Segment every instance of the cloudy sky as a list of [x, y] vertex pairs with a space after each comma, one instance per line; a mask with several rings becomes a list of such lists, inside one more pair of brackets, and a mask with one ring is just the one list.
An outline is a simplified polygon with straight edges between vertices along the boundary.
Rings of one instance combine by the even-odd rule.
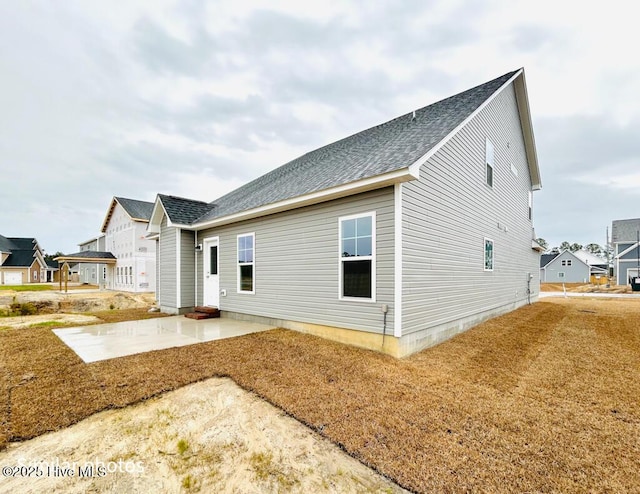
[[524, 66], [544, 188], [535, 194], [534, 217], [537, 234], [554, 246], [564, 241], [603, 244], [610, 220], [640, 217], [640, 61], [636, 16], [631, 2], [528, 1], [448, 0], [346, 2], [211, 0], [168, 1], [0, 0], [0, 235], [36, 237], [47, 252], [76, 252], [78, 243], [97, 235], [113, 195], [152, 201], [158, 192], [208, 201], [306, 152]]

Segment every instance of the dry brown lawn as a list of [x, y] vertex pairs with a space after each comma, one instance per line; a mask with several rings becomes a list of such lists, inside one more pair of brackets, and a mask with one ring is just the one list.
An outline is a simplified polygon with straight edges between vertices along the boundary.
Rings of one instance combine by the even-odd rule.
[[28, 438], [67, 426], [101, 409], [120, 407], [210, 376], [227, 376], [335, 442], [351, 455], [409, 489], [418, 492], [635, 492], [640, 484], [640, 300], [586, 299], [547, 299], [485, 323], [445, 343], [402, 360], [286, 330], [279, 330], [89, 364], [85, 364], [48, 329], [0, 330], [0, 444]]

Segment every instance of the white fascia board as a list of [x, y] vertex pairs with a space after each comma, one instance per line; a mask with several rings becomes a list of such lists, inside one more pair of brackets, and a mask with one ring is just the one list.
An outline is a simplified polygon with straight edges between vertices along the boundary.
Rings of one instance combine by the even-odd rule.
[[118, 202], [114, 196], [111, 201], [110, 204], [109, 208], [106, 214], [101, 227], [101, 233], [105, 233], [113, 212], [113, 210]]
[[529, 168], [531, 182], [533, 191], [541, 190], [542, 186], [534, 136], [527, 90], [524, 69], [520, 69], [514, 82], [514, 87], [521, 125], [523, 132], [523, 136], [525, 147], [525, 151]]
[[285, 200], [204, 222], [188, 225], [170, 223], [171, 226], [187, 230], [199, 230], [228, 224], [312, 205], [369, 191], [416, 179], [407, 167], [399, 170], [345, 184]]
[[147, 231], [150, 233], [160, 233], [160, 229], [163, 215], [167, 216], [168, 223], [170, 223], [170, 220], [162, 203], [159, 197], [157, 197], [152, 212], [150, 219], [147, 226]]
[[539, 170], [532, 129], [528, 100], [524, 78], [524, 69], [519, 69], [516, 73], [488, 98], [473, 112], [436, 145], [410, 166], [410, 172], [414, 177], [418, 178], [420, 169], [423, 164], [436, 153], [455, 135], [489, 104], [507, 87], [513, 82], [515, 91], [523, 134], [525, 142], [525, 149], [527, 156], [532, 184], [532, 190], [537, 190], [541, 189], [541, 185], [539, 175]]
[[614, 259], [619, 259], [623, 261], [627, 261], [620, 258], [638, 247], [640, 244], [637, 242], [614, 257], [616, 258]]

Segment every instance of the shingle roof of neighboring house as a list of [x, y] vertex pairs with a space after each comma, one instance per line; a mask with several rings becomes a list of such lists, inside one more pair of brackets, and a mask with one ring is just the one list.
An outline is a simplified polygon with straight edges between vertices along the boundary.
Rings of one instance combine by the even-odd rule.
[[415, 111], [415, 118], [411, 112], [308, 153], [266, 174], [214, 201], [215, 207], [199, 218], [199, 223], [280, 201], [404, 168], [418, 160], [437, 145], [519, 71], [513, 71], [493, 80]]
[[635, 219], [615, 220], [612, 223], [612, 243], [627, 242], [633, 242], [637, 241], [638, 232], [640, 229], [640, 218]]
[[60, 256], [55, 259], [60, 261], [69, 260], [74, 258], [81, 259], [117, 259], [111, 252], [97, 251], [82, 251], [76, 253], [65, 255]]
[[33, 249], [31, 250], [13, 250], [2, 266], [5, 267], [28, 267], [32, 265], [35, 259], [35, 253]]
[[557, 253], [553, 253], [551, 254], [542, 254], [540, 257], [540, 268], [544, 267], [548, 264], [559, 255], [561, 254]]
[[212, 209], [213, 205], [202, 201], [192, 200], [180, 197], [158, 194], [158, 198], [160, 199], [165, 210], [170, 220], [175, 223], [184, 224], [190, 224]]
[[599, 265], [607, 265], [607, 260], [602, 258], [583, 250], [580, 250], [573, 253], [578, 257], [578, 258], [590, 266]]
[[148, 220], [150, 219], [154, 204], [154, 202], [142, 201], [120, 197], [114, 197], [121, 205], [125, 210], [133, 219]]
[[9, 237], [0, 236], [0, 251], [10, 254], [2, 265], [4, 267], [30, 267], [36, 258], [37, 239], [33, 238]]
[[13, 250], [17, 249], [17, 246], [9, 239], [1, 235], [0, 236], [0, 252], [10, 253]]
[[33, 251], [36, 243], [36, 238], [22, 238], [10, 237], [7, 239], [12, 242], [17, 250], [29, 250]]

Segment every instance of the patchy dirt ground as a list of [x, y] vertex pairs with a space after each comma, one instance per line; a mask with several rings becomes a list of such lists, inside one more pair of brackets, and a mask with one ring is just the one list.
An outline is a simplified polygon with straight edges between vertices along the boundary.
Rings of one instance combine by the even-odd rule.
[[124, 292], [76, 289], [63, 294], [57, 291], [24, 291], [18, 292], [6, 290], [0, 291], [0, 309], [7, 309], [13, 303], [29, 303], [34, 305], [39, 314], [70, 312], [89, 312], [113, 309], [125, 309], [149, 307], [155, 305], [155, 293], [132, 293]]
[[540, 292], [562, 292], [566, 289], [567, 292], [585, 293], [632, 293], [631, 286], [611, 284], [608, 288], [604, 283], [600, 285], [579, 283], [558, 283], [548, 282], [546, 283], [541, 283], [540, 288]]
[[[163, 393], [211, 377], [229, 377], [241, 387], [271, 403], [368, 466], [416, 492], [636, 492], [640, 481], [638, 462], [640, 455], [640, 300], [578, 298], [545, 300], [490, 320], [442, 344], [402, 360], [290, 331], [279, 330], [85, 364], [48, 329], [0, 330], [0, 422], [0, 447], [65, 428], [101, 411], [154, 399]], [[151, 462], [160, 463], [201, 451], [196, 437], [161, 424], [173, 434]], [[137, 455], [152, 454], [145, 448], [161, 418], [150, 418], [138, 423], [128, 407], [123, 412], [131, 431], [141, 430], [136, 449], [123, 448], [122, 458], [137, 462]], [[250, 463], [241, 466], [247, 479], [254, 479], [254, 472], [277, 472], [266, 478], [276, 479], [287, 468], [273, 465], [279, 454], [246, 451]], [[196, 396], [186, 394], [176, 405], [186, 415], [176, 415], [176, 428], [208, 417], [199, 407]], [[205, 475], [200, 470], [179, 470], [173, 482], [190, 484]], [[126, 476], [121, 489], [117, 482], [96, 487], [95, 491], [135, 491]], [[263, 492], [295, 490], [284, 475], [282, 484], [262, 484]], [[243, 421], [259, 422], [260, 412], [238, 415], [237, 429], [247, 428]], [[93, 434], [88, 427], [85, 439], [94, 449]], [[228, 412], [234, 414], [234, 402], [229, 403]], [[61, 452], [70, 456], [75, 452], [70, 448]], [[292, 442], [295, 434], [282, 432]], [[80, 449], [84, 455], [97, 451]]]
[[[344, 453], [339, 448], [271, 405], [239, 387], [229, 379], [213, 378], [180, 389], [125, 409], [104, 411], [64, 430], [52, 433], [21, 443], [13, 443], [0, 456], [0, 469], [31, 464], [33, 475], [27, 479], [18, 475], [0, 478], [0, 493], [30, 492], [73, 493], [98, 492], [138, 493], [156, 492], [173, 493], [194, 491], [251, 493], [280, 492], [309, 493], [396, 493], [407, 492]], [[74, 476], [67, 474], [52, 475], [57, 464], [72, 469]], [[86, 469], [87, 465], [98, 467], [92, 472]], [[36, 477], [36, 467], [44, 474]]]

